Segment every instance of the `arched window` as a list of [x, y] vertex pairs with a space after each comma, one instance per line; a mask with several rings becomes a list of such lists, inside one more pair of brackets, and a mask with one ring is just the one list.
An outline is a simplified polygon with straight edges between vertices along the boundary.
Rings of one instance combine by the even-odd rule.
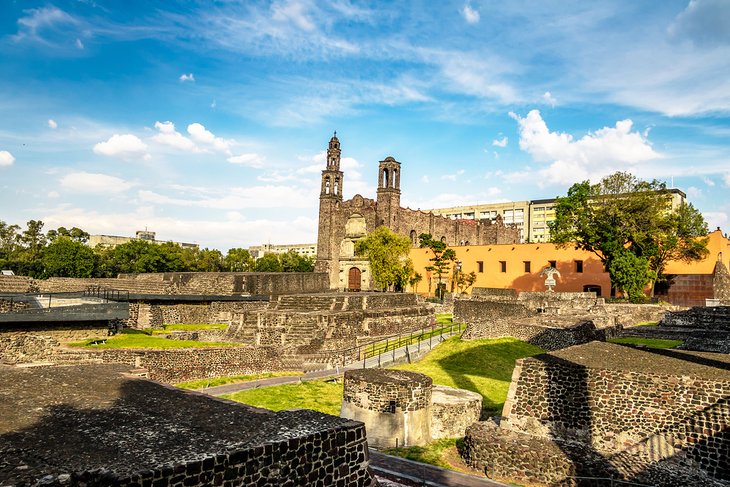
[[388, 188], [390, 185], [389, 176], [389, 172], [387, 168], [385, 169], [383, 169], [383, 186], [384, 188]]
[[414, 246], [418, 244], [417, 232], [415, 230], [411, 230], [410, 235], [410, 239], [413, 246], [414, 244]]
[[445, 243], [446, 241], [446, 237], [444, 236], [442, 236], [440, 240], [440, 241]]
[[327, 178], [325, 178], [325, 194], [330, 194], [330, 180], [327, 176]]

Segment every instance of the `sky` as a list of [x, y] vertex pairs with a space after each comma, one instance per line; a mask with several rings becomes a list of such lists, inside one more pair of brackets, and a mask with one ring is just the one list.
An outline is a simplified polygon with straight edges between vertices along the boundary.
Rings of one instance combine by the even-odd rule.
[[564, 196], [571, 185], [584, 180], [595, 182], [618, 170], [681, 189], [703, 214], [711, 230], [730, 228], [730, 0], [526, 1], [356, 1], [352, 0], [210, 1], [1, 0], [0, 15], [0, 220], [13, 225], [41, 219], [47, 229], [76, 226], [90, 233], [129, 236], [144, 228], [156, 232], [158, 239], [188, 242], [222, 250], [258, 244], [316, 243], [320, 182], [328, 142], [335, 129], [342, 145], [343, 195], [375, 198], [378, 161], [391, 155], [401, 162], [401, 206], [422, 209]]

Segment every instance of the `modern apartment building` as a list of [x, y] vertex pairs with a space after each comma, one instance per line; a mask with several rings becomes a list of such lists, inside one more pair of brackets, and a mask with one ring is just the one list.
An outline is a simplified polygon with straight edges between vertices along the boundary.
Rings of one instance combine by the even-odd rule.
[[[159, 244], [168, 242], [168, 241], [156, 240], [156, 233], [151, 231], [143, 230], [136, 231], [135, 237], [116, 236], [108, 235], [90, 235], [87, 245], [93, 248], [100, 244], [103, 247], [115, 247], [115, 246], [127, 243], [133, 240], [142, 240]], [[175, 242], [169, 241], [169, 242], [177, 244], [184, 248], [196, 249], [199, 248], [199, 244], [180, 242]]]
[[249, 247], [249, 254], [255, 259], [259, 259], [265, 254], [269, 253], [280, 254], [285, 254], [292, 250], [301, 256], [310, 257], [317, 257], [317, 244], [312, 243], [310, 244], [285, 244], [281, 245], [267, 244]]

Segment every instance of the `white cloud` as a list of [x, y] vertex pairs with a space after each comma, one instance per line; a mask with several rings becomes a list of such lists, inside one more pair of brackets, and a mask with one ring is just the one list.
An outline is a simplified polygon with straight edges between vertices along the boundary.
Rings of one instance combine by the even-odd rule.
[[691, 186], [687, 188], [686, 193], [688, 197], [692, 199], [696, 199], [702, 196], [703, 193], [701, 189], [693, 186]]
[[615, 127], [605, 127], [576, 140], [569, 134], [550, 131], [541, 116], [539, 110], [531, 110], [525, 118], [513, 113], [509, 115], [519, 123], [520, 148], [530, 154], [535, 161], [551, 164], [539, 172], [541, 183], [570, 184], [587, 179], [597, 179], [618, 170], [627, 170], [626, 165], [633, 165], [662, 157], [651, 146], [641, 133], [631, 131], [633, 123], [628, 119], [617, 122]]
[[57, 122], [55, 120], [51, 119], [50, 118], [47, 122], [48, 127], [52, 129], [56, 129], [58, 126]]
[[180, 75], [179, 79], [181, 82], [185, 82], [189, 81], [191, 82], [195, 82], [195, 79], [193, 73], [187, 73], [189, 74], [182, 73], [184, 74]]
[[552, 107], [556, 107], [557, 101], [549, 91], [548, 91], [543, 94], [542, 98], [544, 102]]
[[430, 179], [428, 175], [423, 175], [420, 180], [424, 183], [426, 184], [430, 183]]
[[62, 24], [69, 24], [73, 25], [78, 23], [72, 16], [54, 6], [49, 7], [33, 8], [24, 11], [27, 15], [18, 19], [17, 22], [19, 29], [17, 34], [12, 37], [15, 41], [21, 41], [27, 38], [48, 45], [52, 44], [41, 36], [41, 31], [46, 31], [63, 30], [58, 27]]
[[690, 0], [685, 10], [679, 14], [667, 30], [671, 38], [680, 39], [686, 38], [699, 45], [714, 45], [730, 43], [730, 9], [726, 0]]
[[705, 177], [704, 176], [703, 181], [707, 186], [713, 187], [715, 186], [715, 182], [711, 179], [709, 177]]
[[480, 14], [478, 10], [473, 9], [469, 3], [466, 3], [461, 11], [464, 18], [469, 24], [477, 24], [480, 20]]
[[309, 32], [314, 31], [316, 27], [314, 23], [307, 14], [306, 7], [302, 1], [292, 0], [282, 2], [277, 2], [272, 5], [272, 19], [281, 22], [290, 22], [302, 30]]
[[508, 144], [508, 137], [504, 136], [503, 135], [502, 139], [494, 139], [492, 143], [492, 146], [494, 146], [502, 148], [506, 147]]
[[0, 167], [6, 167], [11, 165], [15, 162], [15, 158], [10, 152], [6, 151], [2, 150], [4, 151], [0, 151]]
[[62, 187], [73, 192], [79, 193], [100, 194], [112, 194], [124, 192], [134, 186], [134, 183], [129, 182], [117, 177], [98, 173], [79, 172], [67, 174], [59, 180]]
[[47, 197], [50, 198], [54, 198], [54, 199], [59, 197], [61, 195], [56, 191], [51, 191], [47, 193]]
[[441, 176], [441, 179], [451, 181], [455, 181], [466, 172], [462, 169], [456, 171], [456, 173], [444, 175]]
[[77, 38], [75, 42], [76, 47], [81, 50], [83, 50], [85, 46], [81, 40], [82, 39]]
[[258, 154], [254, 153], [247, 153], [230, 157], [226, 160], [230, 163], [234, 164], [238, 164], [255, 168], [259, 168], [263, 167], [265, 161], [263, 157]]
[[221, 210], [235, 210], [243, 208], [310, 208], [312, 201], [316, 200], [316, 194], [313, 190], [320, 188], [304, 188], [292, 185], [263, 185], [261, 186], [229, 188], [224, 192], [208, 190], [200, 194], [183, 197], [170, 196], [147, 190], [140, 190], [137, 195], [141, 201], [150, 203], [176, 206], [205, 208]]
[[147, 160], [151, 157], [147, 152], [147, 145], [143, 141], [133, 134], [115, 134], [106, 141], [95, 144], [93, 148], [94, 153], [112, 157], [119, 157], [124, 159], [137, 158], [141, 157]]
[[231, 155], [231, 147], [235, 141], [231, 140], [227, 140], [216, 136], [205, 128], [201, 123], [194, 123], [187, 126], [187, 132], [195, 142], [206, 144], [211, 146], [216, 150]]
[[175, 126], [171, 121], [161, 122], [157, 121], [154, 126], [159, 130], [158, 134], [152, 137], [152, 139], [161, 144], [169, 146], [179, 150], [197, 153], [201, 151], [192, 140], [191, 140], [175, 130]]
[[723, 182], [726, 187], [730, 187], [730, 172], [726, 173], [725, 173], [723, 177]]
[[717, 228], [724, 229], [727, 233], [729, 220], [727, 212], [702, 212], [706, 222], [709, 230], [713, 231]]

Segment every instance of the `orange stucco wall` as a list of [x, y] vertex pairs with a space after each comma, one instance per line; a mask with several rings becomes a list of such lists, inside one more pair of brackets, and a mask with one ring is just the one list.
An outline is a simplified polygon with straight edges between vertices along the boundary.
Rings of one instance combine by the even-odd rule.
[[[585, 285], [600, 286], [602, 296], [609, 296], [611, 291], [609, 276], [603, 269], [600, 259], [593, 253], [575, 249], [571, 247], [561, 248], [549, 243], [537, 243], [533, 244], [516, 244], [454, 247], [457, 257], [461, 264], [462, 272], [467, 273], [474, 271], [478, 278], [472, 287], [511, 288], [520, 291], [545, 291], [545, 277], [539, 275], [550, 261], [555, 261], [557, 268], [561, 275], [557, 280], [554, 291], [573, 292], [583, 291]], [[730, 240], [718, 230], [709, 234], [708, 248], [710, 252], [709, 256], [702, 261], [689, 264], [678, 262], [671, 262], [667, 267], [666, 274], [712, 274], [716, 263], [719, 257], [727, 266], [730, 260]], [[434, 273], [424, 270], [432, 263], [428, 260], [434, 255], [429, 249], [415, 248], [409, 253], [416, 271], [424, 277], [414, 290], [422, 294], [434, 294], [438, 279]], [[447, 285], [447, 290], [451, 291], [451, 275], [443, 275], [443, 280]], [[577, 272], [576, 261], [583, 261], [583, 272]], [[525, 262], [530, 262], [530, 272], [525, 272]], [[501, 262], [505, 262], [505, 272], [502, 272]], [[482, 272], [479, 271], [479, 262], [482, 262]]]

